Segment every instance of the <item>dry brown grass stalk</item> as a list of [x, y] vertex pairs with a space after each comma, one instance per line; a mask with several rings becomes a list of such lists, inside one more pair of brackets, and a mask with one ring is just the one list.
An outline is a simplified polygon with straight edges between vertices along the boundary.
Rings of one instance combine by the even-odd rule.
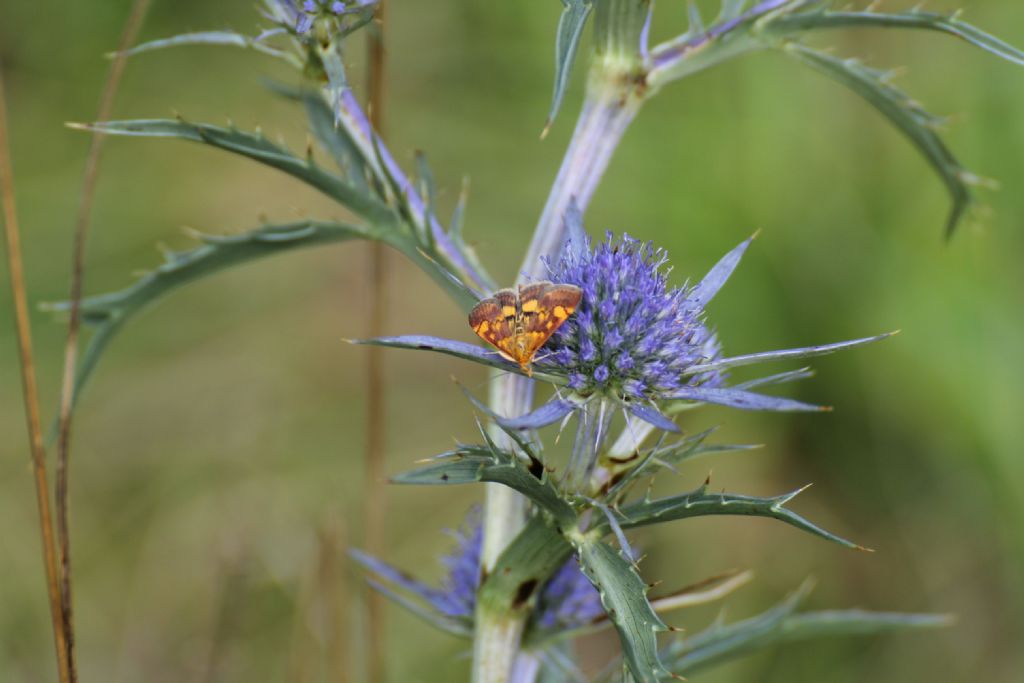
[[[61, 615], [66, 636], [67, 660], [71, 681], [77, 681], [77, 672], [75, 663], [70, 545], [68, 469], [72, 410], [74, 397], [77, 351], [81, 319], [80, 310], [83, 289], [85, 250], [96, 187], [103, 139], [102, 135], [94, 132], [86, 160], [74, 233], [70, 294], [70, 313], [65, 351], [60, 402], [55, 491], [57, 511], [57, 527], [60, 544], [61, 594]], [[117, 53], [112, 62], [100, 101], [97, 121], [109, 119], [127, 59], [125, 52], [135, 41], [149, 7], [149, 0], [135, 0], [121, 35]]]
[[[365, 546], [370, 554], [381, 557], [384, 549], [385, 515], [384, 484], [385, 476], [385, 393], [382, 348], [369, 346], [367, 377], [367, 414], [366, 485], [364, 490]], [[374, 130], [383, 137], [384, 133], [386, 56], [384, 38], [385, 34], [386, 0], [379, 0], [375, 10], [373, 29], [368, 32], [368, 70], [369, 116]], [[388, 298], [387, 255], [383, 243], [375, 241], [370, 244], [371, 253], [369, 279], [369, 334], [371, 338], [383, 335]], [[383, 597], [371, 589], [367, 597], [369, 679], [373, 681], [385, 681], [385, 655], [383, 641]]]
[[19, 349], [23, 394], [30, 444], [32, 465], [37, 497], [44, 562], [60, 683], [69, 683], [71, 679], [64, 622], [62, 618], [61, 595], [57, 567], [57, 555], [50, 504], [45, 451], [41, 426], [38, 394], [33, 355], [33, 350], [16, 207], [6, 114], [6, 101], [2, 69], [0, 64], [0, 194], [2, 198], [7, 254]]

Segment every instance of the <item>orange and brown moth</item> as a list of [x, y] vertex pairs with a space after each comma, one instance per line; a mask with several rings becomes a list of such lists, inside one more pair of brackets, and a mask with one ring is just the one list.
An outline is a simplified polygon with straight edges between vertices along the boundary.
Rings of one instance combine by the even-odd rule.
[[478, 336], [498, 349], [501, 355], [517, 363], [529, 375], [531, 371], [529, 365], [536, 353], [577, 308], [582, 297], [582, 290], [574, 285], [553, 283], [545, 281], [519, 286], [518, 290], [510, 289], [499, 290], [492, 296], [479, 302], [469, 314], [469, 324]]

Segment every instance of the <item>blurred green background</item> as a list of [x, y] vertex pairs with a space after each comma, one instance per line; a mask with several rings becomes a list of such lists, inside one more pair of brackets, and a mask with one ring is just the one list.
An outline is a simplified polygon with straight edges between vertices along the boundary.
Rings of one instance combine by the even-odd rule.
[[[818, 378], [787, 390], [798, 398], [835, 405], [830, 415], [778, 415], [706, 410], [685, 427], [721, 423], [720, 440], [764, 442], [764, 450], [694, 463], [661, 487], [693, 488], [713, 466], [716, 485], [764, 496], [815, 482], [794, 507], [825, 526], [879, 550], [853, 554], [770, 521], [714, 518], [670, 525], [643, 536], [645, 578], [676, 588], [730, 568], [755, 568], [757, 581], [727, 600], [727, 615], [735, 620], [765, 608], [812, 574], [818, 583], [809, 605], [955, 613], [959, 621], [946, 631], [818, 643], [765, 653], [698, 676], [703, 681], [1024, 681], [1024, 458], [1024, 360], [1024, 71], [941, 36], [873, 31], [827, 34], [811, 41], [878, 66], [907, 66], [899, 82], [935, 113], [952, 114], [947, 138], [968, 167], [1003, 184], [981, 197], [989, 208], [947, 244], [940, 238], [948, 203], [941, 184], [906, 141], [854, 95], [777, 54], [752, 55], [671, 87], [649, 104], [628, 134], [586, 218], [590, 232], [627, 231], [668, 248], [677, 282], [701, 275], [719, 256], [759, 227], [763, 232], [709, 312], [731, 354], [820, 343], [901, 328], [902, 334], [884, 344], [817, 360]], [[321, 681], [343, 669], [362, 681], [364, 588], [340, 548], [362, 544], [365, 351], [340, 342], [365, 333], [367, 246], [354, 244], [297, 253], [217, 277], [177, 293], [127, 327], [106, 356], [78, 411], [71, 468], [79, 662], [84, 681]], [[407, 164], [417, 148], [429, 154], [447, 212], [466, 173], [473, 182], [466, 230], [496, 277], [511, 282], [572, 128], [583, 81], [579, 72], [549, 139], [538, 140], [550, 96], [552, 40], [559, 2], [497, 3], [490, 0], [392, 0], [388, 124], [394, 152]], [[0, 56], [5, 66], [25, 256], [32, 302], [60, 300], [67, 292], [73, 217], [88, 137], [62, 125], [94, 116], [107, 65], [101, 55], [115, 46], [129, 1], [0, 0]], [[111, 139], [105, 149], [88, 258], [87, 292], [117, 289], [160, 260], [155, 246], [188, 247], [181, 225], [225, 233], [300, 216], [336, 216], [340, 211], [296, 182], [242, 160], [182, 142]], [[0, 313], [0, 681], [53, 681], [54, 669], [9, 298], [3, 295]], [[300, 150], [306, 141], [301, 113], [263, 88], [265, 77], [292, 78], [273, 61], [238, 49], [197, 48], [144, 55], [130, 62], [116, 108], [118, 118], [171, 116], [262, 128]], [[450, 374], [484, 392], [485, 372], [448, 358], [388, 353], [388, 471], [393, 474], [475, 432], [470, 413]], [[432, 580], [441, 574], [436, 556], [480, 489], [388, 490], [387, 559]], [[387, 616], [389, 681], [465, 680], [466, 646], [390, 607]], [[387, 331], [472, 338], [461, 313], [398, 256], [393, 257]], [[207, 28], [255, 29], [254, 0], [156, 0], [142, 34], [145, 39]], [[45, 413], [55, 408], [65, 327], [38, 311], [33, 316]], [[1024, 44], [1024, 11], [1012, 0], [973, 0], [966, 19], [1018, 45]], [[662, 3], [655, 31], [665, 36], [684, 27], [683, 3]], [[671, 623], [694, 632], [714, 618], [719, 606], [675, 615]], [[584, 644], [593, 663], [613, 640], [597, 638]], [[365, 65], [356, 45], [352, 73]]]

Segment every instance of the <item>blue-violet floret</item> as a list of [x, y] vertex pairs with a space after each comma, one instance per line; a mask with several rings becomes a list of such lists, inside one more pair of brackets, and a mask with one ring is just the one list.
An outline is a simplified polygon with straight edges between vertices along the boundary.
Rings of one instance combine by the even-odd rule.
[[577, 285], [584, 291], [581, 303], [574, 315], [556, 331], [536, 361], [538, 369], [567, 376], [568, 387], [583, 397], [600, 393], [624, 400], [650, 401], [670, 395], [685, 386], [721, 387], [724, 379], [720, 373], [688, 374], [690, 367], [717, 359], [722, 354], [715, 333], [705, 324], [703, 305], [694, 287], [669, 287], [666, 252], [625, 235], [618, 239], [608, 232], [605, 241], [593, 246], [569, 244], [560, 257], [546, 263], [551, 281]]

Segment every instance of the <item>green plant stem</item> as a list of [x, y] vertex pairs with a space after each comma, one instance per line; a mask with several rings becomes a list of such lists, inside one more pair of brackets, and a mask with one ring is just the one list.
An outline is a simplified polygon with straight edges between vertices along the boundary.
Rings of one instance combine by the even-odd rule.
[[[520, 282], [527, 277], [543, 277], [545, 270], [541, 257], [556, 255], [564, 241], [563, 216], [573, 201], [582, 211], [587, 206], [619, 143], [643, 102], [644, 90], [642, 82], [605, 60], [598, 60], [592, 70], [584, 103], [568, 148], [521, 268]], [[473, 683], [508, 683], [519, 649], [527, 612], [521, 610], [511, 611], [481, 600], [477, 611], [474, 644]], [[518, 494], [498, 484], [487, 484], [484, 509], [482, 565], [485, 572], [491, 571], [499, 555], [521, 530], [526, 520], [526, 500]], [[533, 381], [516, 375], [504, 374], [493, 379], [489, 405], [496, 414], [507, 416], [519, 415], [528, 411], [533, 397]], [[513, 445], [503, 432], [494, 429], [493, 437], [500, 447], [512, 449]]]

